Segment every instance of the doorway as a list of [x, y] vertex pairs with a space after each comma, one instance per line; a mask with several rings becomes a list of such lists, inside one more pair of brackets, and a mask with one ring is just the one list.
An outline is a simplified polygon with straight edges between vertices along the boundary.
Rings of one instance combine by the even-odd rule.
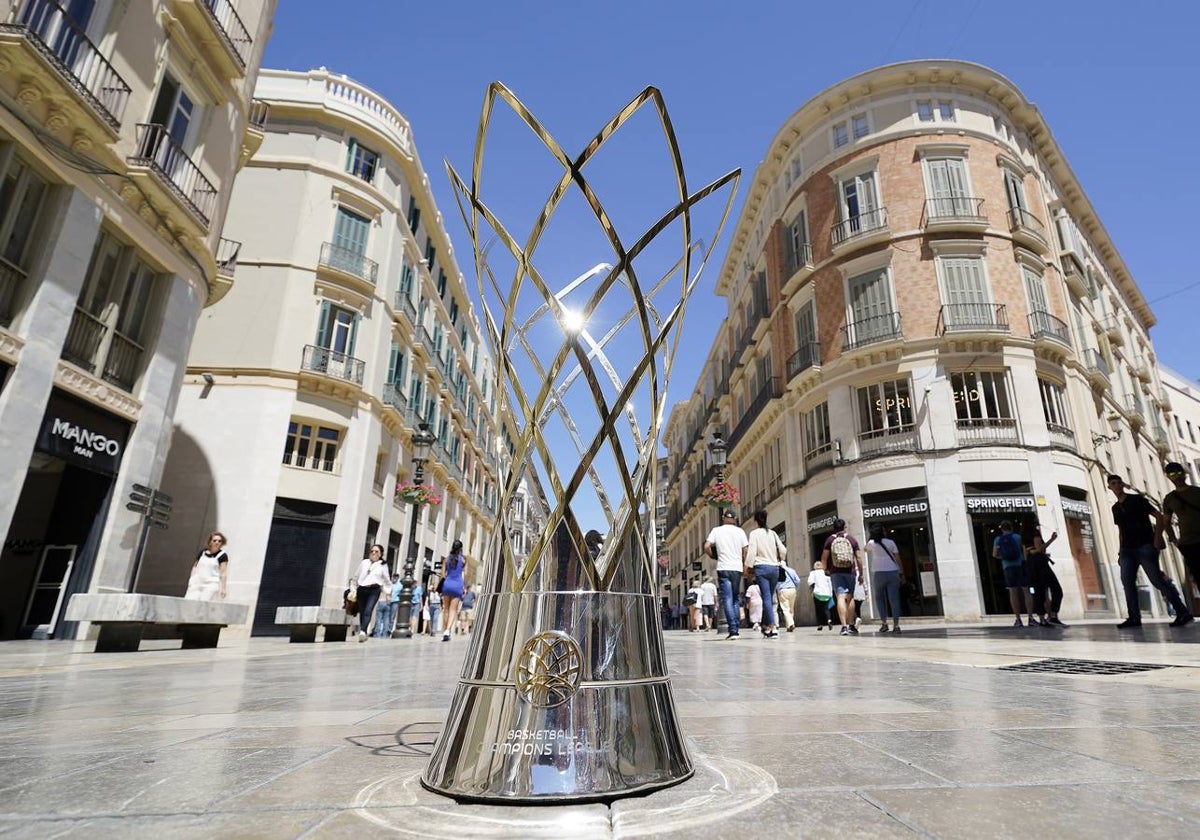
[[896, 543], [900, 551], [900, 564], [903, 569], [904, 582], [901, 587], [901, 613], [903, 617], [944, 616], [939, 575], [927, 520], [891, 522], [885, 525], [885, 534]]
[[288, 635], [288, 627], [275, 624], [276, 609], [281, 606], [314, 606], [322, 603], [327, 561], [335, 506], [311, 501], [278, 498], [263, 563], [251, 633], [256, 636]]

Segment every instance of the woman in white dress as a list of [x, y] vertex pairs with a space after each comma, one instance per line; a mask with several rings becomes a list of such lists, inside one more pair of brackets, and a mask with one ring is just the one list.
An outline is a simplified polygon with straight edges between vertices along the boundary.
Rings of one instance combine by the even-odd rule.
[[227, 578], [228, 556], [224, 549], [226, 538], [220, 531], [214, 531], [209, 535], [206, 548], [199, 554], [191, 572], [185, 598], [192, 600], [215, 600], [218, 596], [222, 599], [227, 598]]

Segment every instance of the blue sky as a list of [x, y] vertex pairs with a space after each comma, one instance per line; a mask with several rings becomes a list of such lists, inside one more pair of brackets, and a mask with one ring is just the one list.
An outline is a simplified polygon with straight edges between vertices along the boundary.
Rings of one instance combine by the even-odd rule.
[[[1151, 333], [1159, 360], [1194, 380], [1200, 377], [1200, 359], [1191, 336], [1200, 299], [1200, 274], [1180, 246], [1197, 240], [1197, 108], [1200, 97], [1200, 51], [1193, 35], [1200, 29], [1200, 14], [1192, 4], [1092, 2], [937, 2], [930, 0], [842, 3], [713, 2], [495, 3], [440, 2], [419, 4], [363, 0], [337, 7], [315, 0], [281, 0], [263, 66], [300, 71], [324, 65], [378, 90], [407, 116], [469, 286], [474, 287], [469, 245], [441, 162], [447, 157], [462, 173], [469, 168], [481, 103], [488, 83], [503, 80], [573, 153], [642, 87], [651, 83], [664, 91], [692, 187], [740, 166], [747, 182], [775, 132], [792, 112], [821, 90], [851, 75], [886, 63], [917, 58], [954, 58], [986, 64], [1008, 77], [1039, 107], [1159, 321]], [[608, 157], [606, 173], [616, 173], [611, 202], [633, 219], [643, 198], [637, 190], [660, 188], [664, 153], [652, 121], [644, 119]], [[721, 241], [689, 312], [683, 333], [687, 348], [672, 377], [672, 398], [686, 398], [725, 309], [712, 290], [725, 246]], [[546, 177], [543, 152], [511, 123], [496, 148], [502, 187]], [[573, 277], [597, 261], [570, 251], [571, 228], [563, 225], [558, 246], [547, 249], [547, 266]], [[741, 205], [741, 190], [725, 238]]]

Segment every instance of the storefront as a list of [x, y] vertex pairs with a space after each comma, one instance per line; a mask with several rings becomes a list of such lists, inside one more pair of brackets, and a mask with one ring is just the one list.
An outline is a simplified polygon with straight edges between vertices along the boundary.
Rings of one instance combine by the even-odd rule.
[[1112, 615], [1115, 605], [1106, 592], [1105, 579], [1096, 556], [1091, 505], [1086, 499], [1086, 492], [1077, 488], [1059, 487], [1066, 540], [1073, 558], [1085, 615]]
[[901, 589], [901, 615], [906, 616], [939, 616], [944, 615], [941, 596], [941, 590], [929, 519], [929, 504], [925, 496], [925, 488], [912, 488], [904, 490], [862, 495], [864, 539], [873, 523], [883, 524], [887, 536], [897, 544], [904, 580]]
[[826, 538], [833, 532], [834, 524], [838, 517], [836, 502], [832, 502], [808, 509], [806, 516], [810, 555], [806, 558], [789, 556], [789, 563], [800, 572], [811, 568], [821, 557]]
[[39, 637], [71, 637], [75, 624], [59, 620], [70, 595], [88, 589], [95, 566], [98, 544], [113, 495], [114, 478], [119, 470], [131, 424], [86, 403], [54, 390], [49, 399], [9, 531], [0, 558], [0, 639]]
[[984, 615], [1013, 614], [1000, 560], [991, 556], [995, 538], [999, 535], [1001, 522], [1005, 520], [1011, 521], [1015, 532], [1020, 534], [1037, 525], [1035, 497], [1026, 485], [998, 493], [982, 493], [980, 485], [966, 485], [965, 503], [971, 522], [980, 584], [984, 605]]

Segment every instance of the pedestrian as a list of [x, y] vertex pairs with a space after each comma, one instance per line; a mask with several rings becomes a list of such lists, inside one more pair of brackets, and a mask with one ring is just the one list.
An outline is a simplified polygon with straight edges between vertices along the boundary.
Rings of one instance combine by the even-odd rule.
[[450, 553], [445, 562], [446, 574], [441, 585], [442, 642], [450, 642], [452, 629], [457, 621], [464, 590], [464, 577], [467, 567], [467, 561], [462, 552], [462, 541], [456, 539], [452, 544]]
[[746, 568], [747, 574], [752, 574], [759, 591], [762, 603], [761, 608], [761, 628], [765, 638], [778, 638], [775, 602], [773, 596], [781, 575], [781, 565], [786, 555], [786, 549], [776, 532], [766, 527], [767, 515], [764, 510], [758, 510], [754, 515], [757, 526], [749, 535]]
[[361, 561], [355, 576], [356, 591], [356, 600], [359, 610], [360, 630], [358, 636], [359, 642], [366, 642], [372, 618], [382, 589], [385, 585], [390, 587], [392, 583], [383, 560], [384, 548], [378, 544], [370, 546], [368, 556]]
[[393, 598], [394, 582], [390, 571], [385, 568], [386, 584], [382, 585], [376, 608], [375, 626], [372, 635], [376, 638], [389, 638], [391, 634], [396, 612], [397, 601]]
[[873, 523], [870, 528], [866, 548], [872, 572], [875, 610], [882, 623], [879, 632], [884, 633], [889, 632], [888, 621], [889, 613], [892, 621], [892, 632], [900, 634], [900, 588], [904, 581], [903, 568], [899, 561], [900, 552], [896, 543], [885, 535], [885, 531], [882, 523]]
[[731, 510], [725, 510], [721, 524], [711, 530], [703, 547], [706, 553], [715, 548], [717, 564], [717, 575], [721, 600], [728, 627], [727, 641], [739, 638], [739, 623], [736, 603], [749, 543], [744, 530], [736, 524], [738, 516]]
[[1015, 615], [1014, 627], [1022, 627], [1022, 613], [1027, 612], [1030, 626], [1034, 625], [1032, 606], [1028, 590], [1029, 583], [1024, 562], [1024, 550], [1019, 537], [1013, 531], [1013, 523], [1006, 519], [1001, 522], [1001, 533], [996, 536], [993, 542], [992, 557], [1000, 560], [1006, 586], [1009, 593], [1010, 605]]
[[688, 626], [689, 632], [697, 632], [701, 626], [701, 588], [698, 580], [693, 580], [691, 585], [686, 594], [685, 600], [688, 610]]
[[701, 586], [700, 600], [703, 625], [704, 630], [716, 629], [716, 623], [715, 612], [718, 594], [716, 586], [711, 577], [706, 577]]
[[424, 586], [418, 581], [414, 581], [410, 604], [410, 634], [415, 636], [420, 632], [422, 618], [424, 599]]
[[794, 614], [796, 597], [801, 581], [796, 572], [784, 561], [780, 565], [781, 574], [780, 581], [776, 589], [776, 594], [782, 615], [783, 622], [787, 632], [795, 632], [795, 621]]
[[748, 583], [745, 593], [745, 600], [748, 619], [751, 629], [760, 629], [762, 624], [764, 603], [760, 587], [752, 578], [747, 577], [746, 581], [754, 581]]
[[1195, 621], [1192, 613], [1188, 610], [1175, 586], [1165, 576], [1160, 568], [1159, 553], [1164, 547], [1165, 518], [1144, 495], [1127, 493], [1124, 479], [1118, 475], [1109, 475], [1107, 479], [1108, 488], [1116, 498], [1112, 511], [1120, 535], [1119, 565], [1128, 613], [1127, 619], [1116, 626], [1121, 629], [1141, 627], [1141, 614], [1136, 583], [1138, 568], [1144, 572], [1151, 585], [1158, 589], [1175, 611], [1175, 619], [1169, 624], [1173, 627], [1180, 627]]
[[437, 574], [431, 574], [426, 584], [425, 607], [422, 612], [422, 617], [425, 622], [424, 635], [433, 636], [439, 627], [441, 608], [441, 582]]
[[1063, 590], [1052, 567], [1053, 561], [1048, 554], [1048, 547], [1055, 542], [1058, 536], [1057, 531], [1053, 532], [1048, 540], [1043, 540], [1038, 527], [1034, 526], [1028, 537], [1025, 552], [1025, 559], [1030, 590], [1032, 597], [1032, 610], [1038, 624], [1043, 627], [1067, 627], [1057, 616], [1063, 599]]
[[459, 616], [459, 621], [458, 634], [469, 634], [473, 628], [474, 618], [474, 609], [477, 596], [475, 591], [470, 584], [465, 584], [464, 589]]
[[[1188, 484], [1186, 469], [1178, 462], [1169, 462], [1164, 467], [1164, 472], [1174, 487], [1163, 500], [1163, 510], [1165, 518], [1164, 529], [1167, 537], [1179, 550], [1183, 557], [1194, 586], [1200, 586], [1200, 487]], [[1172, 522], [1172, 517], [1178, 522], [1179, 530], [1177, 537]]]
[[816, 614], [818, 631], [824, 630], [827, 626], [832, 631], [832, 617], [835, 606], [831, 579], [825, 572], [823, 562], [818, 560], [814, 565], [808, 576], [807, 581], [813, 600]]
[[846, 532], [846, 522], [839, 517], [834, 523], [834, 531], [825, 541], [822, 553], [822, 564], [829, 574], [837, 607], [838, 616], [842, 626], [841, 635], [858, 635], [853, 597], [856, 583], [862, 578], [862, 567], [859, 555], [860, 549], [857, 540]]
[[224, 549], [227, 541], [225, 535], [219, 531], [213, 531], [207, 536], [206, 547], [200, 551], [190, 573], [184, 599], [208, 601], [227, 598], [227, 574], [229, 557]]
[[853, 597], [855, 609], [855, 614], [854, 627], [861, 627], [863, 614], [863, 606], [868, 597], [868, 589], [866, 584], [866, 580], [869, 570], [864, 570], [855, 583]]

